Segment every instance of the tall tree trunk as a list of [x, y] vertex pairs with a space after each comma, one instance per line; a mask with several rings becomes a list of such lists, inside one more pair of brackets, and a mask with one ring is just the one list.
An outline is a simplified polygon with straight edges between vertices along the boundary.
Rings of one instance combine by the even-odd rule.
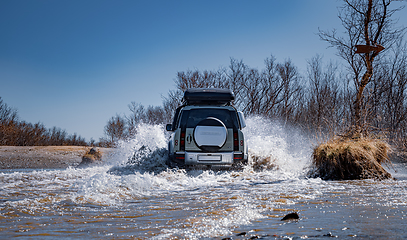
[[358, 90], [354, 104], [355, 118], [355, 130], [360, 134], [363, 128], [362, 113], [363, 93], [365, 88], [370, 81], [373, 74], [373, 70], [372, 61], [374, 59], [370, 59], [368, 52], [366, 55], [366, 61], [367, 69], [365, 73], [362, 78], [361, 82], [360, 82]]
[[[355, 129], [357, 133], [361, 133], [363, 129], [362, 114], [363, 93], [365, 88], [370, 81], [373, 74], [373, 67], [372, 63], [375, 56], [374, 53], [365, 53], [365, 57], [366, 71], [358, 85], [358, 90], [354, 104], [355, 118]], [[369, 0], [365, 15], [364, 24], [364, 35], [365, 43], [367, 46], [371, 45], [371, 42], [369, 34], [369, 25], [371, 22], [371, 15], [373, 3], [373, 0]]]

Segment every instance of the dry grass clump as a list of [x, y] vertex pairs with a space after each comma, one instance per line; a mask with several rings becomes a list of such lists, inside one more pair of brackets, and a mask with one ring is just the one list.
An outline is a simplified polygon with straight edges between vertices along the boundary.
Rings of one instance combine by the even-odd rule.
[[88, 158], [94, 160], [101, 160], [102, 156], [101, 152], [97, 149], [96, 148], [92, 148], [81, 158]]
[[254, 154], [256, 153], [251, 153], [249, 152], [250, 157], [252, 161], [252, 165], [254, 170], [257, 171], [269, 170], [276, 169], [277, 167], [276, 163], [275, 165], [275, 160], [271, 155], [267, 156], [261, 156]]
[[95, 148], [91, 148], [86, 154], [82, 156], [82, 161], [78, 166], [78, 167], [82, 167], [87, 166], [91, 164], [100, 163], [102, 158], [102, 154], [99, 150]]
[[338, 138], [316, 147], [313, 152], [313, 164], [315, 168], [311, 174], [312, 177], [320, 177], [325, 180], [343, 180], [366, 179], [376, 179], [381, 180], [391, 178], [391, 174], [384, 169], [381, 164], [386, 163], [390, 163], [388, 156], [391, 150], [390, 146], [385, 141], [378, 139], [361, 138], [351, 139]]

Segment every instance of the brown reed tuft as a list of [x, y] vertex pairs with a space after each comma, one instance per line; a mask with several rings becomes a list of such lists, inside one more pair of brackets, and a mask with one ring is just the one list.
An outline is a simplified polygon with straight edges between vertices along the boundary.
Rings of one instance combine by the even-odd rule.
[[275, 162], [276, 160], [273, 156], [269, 155], [265, 156], [258, 155], [254, 153], [249, 151], [249, 154], [252, 161], [252, 165], [254, 170], [257, 171], [270, 170], [274, 169], [278, 169], [278, 167]]
[[91, 148], [87, 153], [82, 156], [82, 160], [80, 164], [76, 167], [84, 167], [88, 166], [92, 164], [97, 164], [101, 163], [102, 155], [102, 154], [99, 150], [95, 148]]
[[360, 137], [362, 138], [336, 138], [318, 146], [314, 149], [312, 159], [315, 168], [310, 175], [313, 177], [319, 177], [325, 180], [344, 180], [367, 179], [374, 179], [381, 180], [393, 177], [382, 166], [381, 164], [390, 163], [388, 155], [391, 150], [390, 145], [380, 139], [366, 138]]

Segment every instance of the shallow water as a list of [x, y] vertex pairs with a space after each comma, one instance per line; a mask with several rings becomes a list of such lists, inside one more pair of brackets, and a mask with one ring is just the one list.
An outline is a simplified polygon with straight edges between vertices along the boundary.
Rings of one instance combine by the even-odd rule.
[[[219, 171], [201, 170], [187, 171], [167, 168], [165, 164], [166, 137], [161, 126], [140, 126], [139, 133], [134, 140], [121, 144], [120, 151], [110, 157], [106, 165], [84, 169], [6, 170], [0, 172], [0, 224], [1, 238], [46, 239], [64, 238], [117, 239], [247, 239], [254, 237], [265, 239], [325, 239], [336, 236], [341, 239], [407, 239], [407, 199], [407, 166], [400, 164], [390, 167], [390, 173], [399, 180], [375, 181], [371, 180], [355, 181], [326, 181], [306, 178], [311, 150], [310, 141], [294, 131], [289, 132], [277, 124], [268, 123], [260, 119], [249, 119], [246, 131], [251, 151], [259, 155], [270, 156], [271, 163], [263, 163], [264, 168], [255, 171], [251, 165], [240, 171]], [[281, 221], [284, 215], [297, 211], [301, 219], [293, 221]], [[147, 151], [137, 151], [143, 146], [148, 146]]]

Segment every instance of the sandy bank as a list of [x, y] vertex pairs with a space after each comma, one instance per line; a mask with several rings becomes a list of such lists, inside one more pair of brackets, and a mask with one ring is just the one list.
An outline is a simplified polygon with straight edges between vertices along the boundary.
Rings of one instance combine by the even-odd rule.
[[[13, 169], [36, 168], [66, 168], [70, 166], [77, 166], [82, 160], [82, 156], [89, 151], [90, 147], [74, 146], [0, 146], [0, 169]], [[102, 156], [112, 151], [114, 149], [102, 148], [96, 148], [102, 152]]]

